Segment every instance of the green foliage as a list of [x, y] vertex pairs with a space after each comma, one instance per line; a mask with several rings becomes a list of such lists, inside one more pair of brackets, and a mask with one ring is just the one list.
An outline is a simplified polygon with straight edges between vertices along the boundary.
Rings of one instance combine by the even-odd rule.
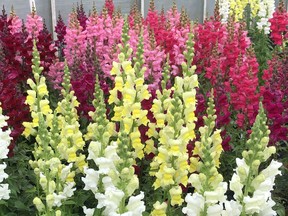
[[21, 215], [30, 216], [34, 216], [36, 211], [36, 210], [32, 202], [37, 193], [36, 188], [36, 181], [34, 173], [29, 164], [29, 160], [32, 158], [32, 154], [33, 146], [26, 142], [22, 140], [18, 142], [18, 143], [14, 149], [14, 156], [8, 159], [7, 160], [7, 167], [5, 170], [9, 176], [7, 180], [11, 192], [9, 201], [0, 202], [0, 215], [11, 216], [17, 216]]
[[272, 54], [272, 49], [271, 42], [268, 35], [266, 34], [264, 34], [263, 30], [261, 31], [259, 31], [256, 27], [254, 28], [249, 29], [249, 36], [250, 36], [253, 43], [253, 46], [256, 56], [259, 66], [258, 78], [259, 86], [263, 86], [265, 83], [265, 79], [264, 81], [262, 77], [263, 75], [263, 71], [268, 67], [267, 63], [270, 58], [271, 60]]

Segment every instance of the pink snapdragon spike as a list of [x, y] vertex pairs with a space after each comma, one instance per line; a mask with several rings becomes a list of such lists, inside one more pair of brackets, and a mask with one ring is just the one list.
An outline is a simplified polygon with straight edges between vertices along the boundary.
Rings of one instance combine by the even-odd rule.
[[27, 40], [34, 38], [37, 38], [42, 30], [43, 30], [43, 21], [42, 17], [38, 16], [35, 10], [33, 9], [32, 13], [28, 15], [27, 14], [27, 19], [25, 24], [28, 35]]
[[[69, 16], [69, 22], [68, 20], [69, 25], [67, 29], [66, 30], [65, 40], [66, 46], [64, 50], [65, 57], [68, 63], [69, 67], [75, 67], [83, 62], [85, 62], [85, 53], [87, 45], [86, 38], [86, 31], [83, 31], [83, 28], [80, 24], [78, 19], [77, 18], [77, 14], [74, 10]], [[77, 74], [72, 74], [73, 77]]]
[[163, 51], [159, 45], [158, 47], [154, 38], [153, 32], [152, 29], [149, 33], [149, 29], [145, 28], [144, 29], [143, 37], [144, 39], [144, 58], [145, 62], [144, 65], [147, 69], [145, 72], [144, 77], [146, 81], [148, 84], [148, 88], [150, 91], [159, 89], [159, 84], [162, 78], [162, 67], [165, 61], [166, 57], [164, 50]]
[[282, 46], [284, 40], [288, 40], [288, 17], [288, 13], [285, 8], [285, 5], [283, 1], [281, 1], [277, 9], [273, 14], [273, 16], [269, 21], [271, 24], [270, 28], [271, 30], [271, 38], [273, 42], [277, 45]]
[[10, 14], [7, 19], [8, 19], [8, 23], [10, 19], [11, 23], [8, 28], [10, 29], [10, 33], [12, 34], [16, 34], [21, 32], [22, 30], [22, 20], [17, 16], [13, 10], [13, 8]]
[[49, 73], [47, 74], [48, 78], [48, 79], [51, 83], [54, 89], [59, 90], [63, 89], [62, 88], [62, 86], [64, 71], [64, 66], [65, 66], [64, 62], [60, 62], [56, 60], [49, 68]]

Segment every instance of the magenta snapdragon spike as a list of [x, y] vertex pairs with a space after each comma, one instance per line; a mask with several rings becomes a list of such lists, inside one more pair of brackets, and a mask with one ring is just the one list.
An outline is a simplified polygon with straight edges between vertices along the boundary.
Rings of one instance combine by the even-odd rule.
[[55, 42], [55, 46], [57, 47], [58, 51], [58, 56], [62, 61], [64, 57], [64, 53], [63, 50], [66, 44], [64, 38], [66, 34], [66, 26], [60, 14], [59, 14], [57, 22], [57, 25], [55, 27], [55, 31], [57, 35], [57, 40]]
[[114, 12], [115, 7], [113, 1], [114, 0], [105, 0], [104, 8], [105, 7], [107, 9], [108, 13], [109, 16], [112, 17]]
[[82, 0], [80, 4], [81, 5], [77, 4], [76, 12], [77, 14], [77, 18], [79, 22], [79, 24], [83, 27], [84, 31], [86, 29], [86, 25], [87, 17], [84, 10]]
[[267, 77], [265, 85], [261, 90], [263, 97], [263, 105], [267, 113], [267, 117], [269, 118], [269, 129], [271, 130], [270, 137], [270, 144], [274, 145], [282, 140], [288, 140], [288, 129], [286, 126], [288, 119], [288, 102], [287, 98], [288, 90], [288, 79], [287, 68], [288, 64], [286, 54], [282, 56], [276, 53], [275, 53], [272, 59], [268, 63], [268, 68], [264, 72], [263, 76]]

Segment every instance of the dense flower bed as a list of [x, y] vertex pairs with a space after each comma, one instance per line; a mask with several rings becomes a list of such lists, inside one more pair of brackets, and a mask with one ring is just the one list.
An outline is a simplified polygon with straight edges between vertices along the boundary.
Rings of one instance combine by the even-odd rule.
[[[99, 14], [94, 6], [88, 17], [80, 4], [73, 9], [66, 26], [60, 15], [56, 28], [57, 40], [53, 40], [42, 19], [35, 10], [27, 16], [26, 23], [22, 23], [13, 10], [8, 16], [4, 10], [0, 20], [0, 130], [2, 158], [8, 161], [2, 164], [0, 182], [0, 214], [43, 215], [199, 215], [279, 215], [288, 202], [287, 194], [278, 194], [277, 187], [284, 187], [283, 182], [277, 186], [272, 197], [273, 188], [282, 171], [283, 179], [287, 174], [286, 161], [279, 158], [284, 164], [277, 161], [277, 155], [285, 156], [288, 152], [287, 49], [288, 15], [282, 1], [276, 9], [272, 0], [250, 1], [220, 0], [216, 2], [214, 16], [201, 23], [191, 23], [185, 10], [178, 11], [176, 5], [166, 12], [158, 12], [152, 0], [147, 15], [144, 20], [134, 4], [128, 17], [124, 18], [115, 8], [112, 0], [106, 0], [103, 9]], [[16, 185], [21, 177], [23, 184]], [[27, 194], [25, 199], [18, 194]]]

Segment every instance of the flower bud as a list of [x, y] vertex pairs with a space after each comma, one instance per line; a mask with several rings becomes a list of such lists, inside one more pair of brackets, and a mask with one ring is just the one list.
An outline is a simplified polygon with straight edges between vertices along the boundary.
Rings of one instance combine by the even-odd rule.
[[52, 209], [54, 202], [54, 195], [52, 194], [48, 194], [46, 197], [47, 208], [48, 207], [50, 209]]
[[45, 190], [47, 189], [47, 178], [45, 176], [41, 176], [39, 182], [40, 184], [44, 191]]
[[55, 216], [61, 216], [61, 212], [62, 211], [58, 210], [55, 212]]
[[45, 208], [44, 204], [43, 203], [39, 197], [35, 197], [33, 200], [33, 203], [39, 212], [42, 212]]

